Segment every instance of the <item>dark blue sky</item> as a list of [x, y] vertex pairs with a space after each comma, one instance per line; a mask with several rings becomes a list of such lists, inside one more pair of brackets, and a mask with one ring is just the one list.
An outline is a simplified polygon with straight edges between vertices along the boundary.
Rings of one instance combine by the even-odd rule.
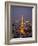
[[25, 7], [15, 6], [11, 6], [11, 20], [14, 21], [14, 20], [17, 21], [15, 20], [19, 21], [21, 18], [21, 16], [24, 16], [24, 20], [28, 20], [28, 19], [32, 20], [32, 8], [30, 7]]

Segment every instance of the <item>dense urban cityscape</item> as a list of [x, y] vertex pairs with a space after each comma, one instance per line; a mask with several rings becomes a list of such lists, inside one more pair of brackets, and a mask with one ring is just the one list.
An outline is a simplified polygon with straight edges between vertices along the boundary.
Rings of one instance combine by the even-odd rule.
[[22, 37], [20, 38], [32, 37], [32, 22], [29, 20], [24, 20], [24, 17], [22, 15], [20, 22], [18, 23], [13, 23], [12, 26], [12, 30], [13, 38], [19, 38]]

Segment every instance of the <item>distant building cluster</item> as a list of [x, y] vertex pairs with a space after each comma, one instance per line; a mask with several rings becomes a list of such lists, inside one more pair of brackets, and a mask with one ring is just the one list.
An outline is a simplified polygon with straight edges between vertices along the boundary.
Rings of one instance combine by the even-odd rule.
[[13, 38], [21, 38], [19, 37], [23, 38], [28, 37], [32, 37], [32, 22], [30, 20], [24, 21], [24, 17], [22, 15], [20, 22], [18, 23], [13, 23], [12, 26], [12, 30]]

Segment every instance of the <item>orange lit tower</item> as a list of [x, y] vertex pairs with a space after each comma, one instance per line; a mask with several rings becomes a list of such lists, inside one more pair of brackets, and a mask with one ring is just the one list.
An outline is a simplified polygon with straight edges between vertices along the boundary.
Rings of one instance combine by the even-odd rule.
[[24, 19], [22, 15], [20, 26], [20, 33], [25, 34], [24, 29]]

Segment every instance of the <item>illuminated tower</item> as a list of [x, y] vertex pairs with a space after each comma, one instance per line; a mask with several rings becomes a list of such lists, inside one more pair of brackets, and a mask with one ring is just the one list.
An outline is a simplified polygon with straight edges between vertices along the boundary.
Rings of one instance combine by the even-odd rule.
[[20, 26], [20, 33], [25, 34], [24, 29], [24, 19], [22, 15]]

